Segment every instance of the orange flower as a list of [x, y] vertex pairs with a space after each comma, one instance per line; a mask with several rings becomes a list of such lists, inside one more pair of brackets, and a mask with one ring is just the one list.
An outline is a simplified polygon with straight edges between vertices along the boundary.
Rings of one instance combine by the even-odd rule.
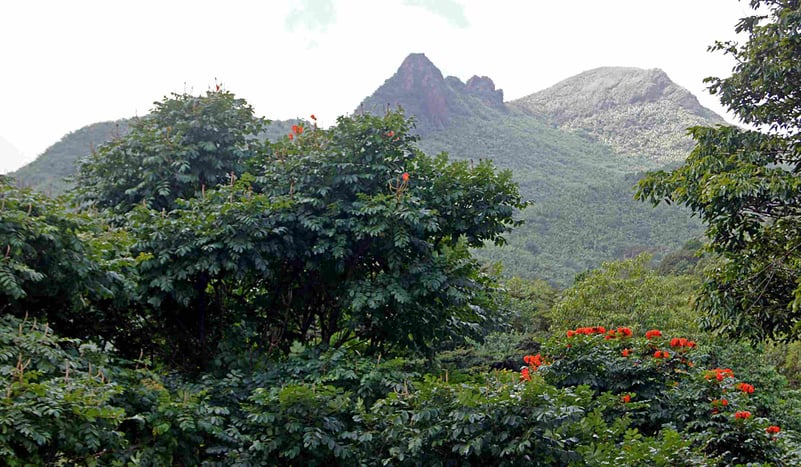
[[294, 139], [294, 134], [290, 133], [288, 134], [288, 138], [290, 141]]
[[531, 379], [529, 369], [526, 367], [525, 367], [521, 369], [521, 380], [528, 381]]
[[708, 380], [714, 377], [718, 381], [723, 381], [727, 377], [734, 377], [732, 370], [727, 368], [723, 369], [719, 368], [714, 368], [716, 369], [706, 371], [704, 378]]
[[754, 391], [754, 386], [750, 384], [742, 382], [735, 385], [735, 388], [747, 394], [752, 394]]
[[624, 335], [624, 336], [628, 337], [632, 335], [632, 331], [630, 328], [626, 327], [621, 327], [617, 329], [617, 332]]
[[391, 138], [395, 135], [394, 131], [390, 130], [386, 135], [387, 137]]
[[571, 330], [568, 330], [567, 333], [567, 337], [570, 338], [574, 336], [576, 334], [575, 331]]
[[742, 419], [744, 420], [749, 418], [753, 415], [748, 411], [739, 411], [735, 413], [735, 419]]
[[766, 432], [769, 434], [776, 434], [780, 432], [781, 431], [780, 427], [775, 425], [771, 425], [766, 428]]
[[670, 354], [666, 351], [657, 350], [654, 354], [654, 358], [669, 358], [670, 356]]
[[409, 174], [406, 172], [404, 172], [401, 177], [401, 178], [403, 181], [404, 182], [408, 182], [409, 178]]
[[628, 394], [626, 394], [622, 396], [621, 399], [623, 403], [629, 403], [631, 400], [631, 396]]
[[538, 367], [542, 365], [542, 361], [540, 353], [536, 355], [528, 355], [523, 358], [524, 362], [530, 366]]
[[293, 133], [298, 135], [302, 134], [303, 131], [303, 127], [298, 125], [292, 125], [291, 129]]
[[725, 399], [716, 399], [711, 402], [712, 406], [715, 407], [724, 406], [724, 407], [728, 405], [728, 400], [724, 398]]
[[626, 349], [622, 349], [624, 350], [620, 354], [624, 357], [629, 357], [631, 353], [631, 350], [627, 348]]
[[658, 337], [662, 336], [661, 331], [654, 329], [655, 330], [650, 330], [646, 332], [645, 337], [648, 339], [650, 339], [654, 337]]

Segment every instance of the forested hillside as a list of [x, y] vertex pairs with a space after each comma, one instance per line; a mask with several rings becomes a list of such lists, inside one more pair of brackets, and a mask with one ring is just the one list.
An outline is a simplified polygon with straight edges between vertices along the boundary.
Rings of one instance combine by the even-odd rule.
[[[663, 72], [619, 68], [603, 74], [615, 84], [604, 87], [598, 71], [581, 75], [531, 97], [505, 104], [501, 92], [488, 77], [474, 77], [463, 83], [455, 77], [446, 77], [422, 54], [411, 54], [397, 72], [360, 106], [358, 111], [379, 113], [398, 105], [415, 118], [423, 149], [429, 153], [443, 152], [475, 161], [490, 158], [501, 167], [512, 169], [522, 195], [533, 204], [520, 214], [526, 223], [509, 236], [509, 245], [501, 249], [491, 248], [477, 254], [488, 260], [502, 260], [508, 275], [543, 278], [561, 286], [569, 284], [577, 273], [599, 266], [601, 262], [649, 251], [658, 259], [701, 233], [701, 226], [686, 210], [663, 206], [654, 209], [633, 200], [634, 186], [643, 170], [658, 168], [687, 156], [692, 143], [685, 133], [689, 125], [722, 123], [721, 119], [699, 105], [693, 96], [669, 81]], [[632, 143], [623, 148], [603, 136], [607, 134]], [[625, 119], [607, 118], [611, 112], [630, 115]], [[594, 101], [585, 97], [600, 94]]]
[[78, 161], [88, 156], [102, 144], [125, 135], [127, 131], [130, 120], [122, 119], [117, 121], [101, 122], [89, 125], [65, 135], [62, 139], [49, 147], [33, 161], [16, 171], [9, 174], [21, 184], [52, 196], [57, 196], [66, 192], [74, 184], [68, 179], [77, 175]]

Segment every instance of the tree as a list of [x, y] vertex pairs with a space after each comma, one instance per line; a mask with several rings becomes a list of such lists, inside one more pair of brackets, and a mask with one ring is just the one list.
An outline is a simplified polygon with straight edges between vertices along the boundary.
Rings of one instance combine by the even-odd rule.
[[698, 329], [691, 303], [692, 292], [697, 286], [698, 279], [690, 275], [672, 276], [662, 276], [649, 266], [651, 256], [645, 253], [629, 259], [603, 263], [600, 268], [580, 275], [572, 286], [564, 291], [550, 313], [553, 323], [552, 328], [560, 331], [603, 323], [612, 326], [630, 326], [636, 331], [642, 332], [656, 328], [687, 336], [697, 336]]
[[706, 325], [736, 336], [747, 336], [754, 339], [775, 338], [797, 339], [801, 337], [801, 179], [801, 93], [801, 72], [798, 67], [798, 58], [801, 54], [801, 8], [798, 1], [778, 0], [751, 0], [751, 8], [768, 13], [743, 18], [734, 30], [748, 34], [748, 41], [741, 45], [734, 42], [718, 42], [710, 49], [732, 55], [737, 63], [730, 78], [708, 78], [710, 89], [751, 130], [732, 126], [696, 127], [689, 130], [697, 144], [683, 166], [671, 172], [654, 172], [640, 182], [637, 197], [642, 200], [673, 202], [686, 205], [706, 223], [710, 250], [720, 256], [721, 261], [707, 271], [699, 306], [706, 314]]
[[256, 136], [264, 129], [265, 121], [255, 117], [251, 106], [244, 100], [219, 87], [214, 91], [208, 91], [205, 96], [194, 96], [187, 94], [174, 94], [156, 103], [152, 112], [145, 117], [132, 121], [129, 133], [102, 146], [81, 164], [77, 184], [77, 198], [80, 203], [107, 210], [117, 216], [123, 215], [137, 205], [142, 204], [157, 211], [174, 209], [176, 200], [198, 196], [203, 190], [228, 181], [232, 173], [242, 173], [245, 161], [261, 145]]
[[57, 201], [26, 189], [15, 188], [7, 179], [0, 178], [0, 313], [11, 314], [21, 317], [29, 313], [32, 318], [49, 321], [58, 331], [70, 337], [109, 336], [113, 334], [115, 312], [126, 305], [128, 282], [120, 272], [127, 268], [127, 262], [117, 254], [119, 246], [126, 243], [124, 234], [110, 229], [89, 217], [69, 212]]
[[[147, 346], [174, 364], [203, 367], [215, 353], [215, 344], [235, 338], [234, 333], [245, 333], [252, 349], [288, 351], [292, 341], [313, 342], [337, 347], [356, 339], [369, 351], [392, 349], [428, 350], [436, 343], [477, 331], [492, 307], [489, 281], [469, 252], [487, 242], [504, 243], [503, 234], [517, 224], [514, 211], [524, 206], [510, 172], [497, 172], [489, 160], [475, 165], [467, 161], [450, 162], [445, 154], [430, 158], [416, 148], [409, 121], [395, 112], [379, 117], [366, 115], [340, 119], [327, 131], [312, 125], [294, 125], [291, 134], [246, 159], [246, 173], [236, 172], [222, 182], [174, 199], [170, 208], [158, 209], [144, 202], [126, 216], [125, 225], [136, 240], [131, 253], [136, 259], [142, 310], [131, 316], [131, 325], [140, 337], [123, 343], [130, 355]], [[139, 148], [157, 159], [170, 159], [156, 136], [164, 131], [156, 125], [132, 131], [132, 136], [117, 143], [118, 148], [155, 140], [156, 145]], [[118, 214], [118, 203], [99, 198], [96, 204]], [[97, 160], [108, 171], [127, 169]], [[86, 167], [87, 173], [100, 173], [91, 161]], [[104, 192], [87, 185], [86, 193]]]

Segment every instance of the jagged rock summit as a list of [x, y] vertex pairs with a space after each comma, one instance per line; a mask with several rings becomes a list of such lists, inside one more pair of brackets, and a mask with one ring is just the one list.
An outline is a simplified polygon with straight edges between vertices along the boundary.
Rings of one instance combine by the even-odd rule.
[[403, 107], [407, 115], [415, 116], [419, 134], [425, 134], [448, 127], [455, 117], [467, 115], [475, 111], [476, 104], [504, 110], [503, 91], [496, 88], [492, 80], [485, 76], [473, 76], [465, 83], [453, 76], [444, 77], [439, 69], [422, 53], [413, 53], [406, 57], [395, 74], [391, 77], [369, 97], [362, 102], [357, 111], [379, 113], [389, 108]]
[[694, 143], [685, 133], [688, 126], [724, 124], [724, 120], [712, 111], [702, 106], [690, 92], [671, 81], [665, 72], [659, 69], [643, 69], [628, 67], [603, 67], [587, 71], [562, 81], [547, 89], [510, 102], [510, 106], [531, 114], [549, 118], [562, 129], [585, 131], [607, 144], [620, 154], [647, 158], [659, 163], [669, 163], [684, 160]]

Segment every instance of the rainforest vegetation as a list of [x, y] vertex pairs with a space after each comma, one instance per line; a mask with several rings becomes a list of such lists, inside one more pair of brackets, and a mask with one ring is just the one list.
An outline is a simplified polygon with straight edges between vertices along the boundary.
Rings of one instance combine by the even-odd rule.
[[796, 1], [752, 0], [751, 6], [767, 14], [743, 19], [736, 28], [749, 38], [744, 44], [720, 43], [713, 48], [737, 58], [731, 77], [709, 80], [710, 89], [751, 129], [729, 126], [691, 128], [695, 146], [684, 164], [671, 171], [650, 172], [637, 186], [638, 199], [685, 205], [703, 221], [706, 233], [656, 262], [647, 252], [581, 273], [562, 290], [543, 280], [500, 275], [502, 264], [473, 256], [486, 245], [503, 246], [527, 204], [508, 170], [500, 170], [488, 159], [473, 161], [423, 153], [403, 112], [342, 117], [330, 129], [318, 128], [314, 114], [271, 141], [260, 137], [270, 125], [243, 99], [220, 86], [201, 95], [171, 94], [82, 162], [72, 190], [57, 200], [0, 179], [0, 460], [12, 465], [801, 465], [801, 256], [799, 252], [801, 85], [796, 63], [801, 51], [801, 9]]

